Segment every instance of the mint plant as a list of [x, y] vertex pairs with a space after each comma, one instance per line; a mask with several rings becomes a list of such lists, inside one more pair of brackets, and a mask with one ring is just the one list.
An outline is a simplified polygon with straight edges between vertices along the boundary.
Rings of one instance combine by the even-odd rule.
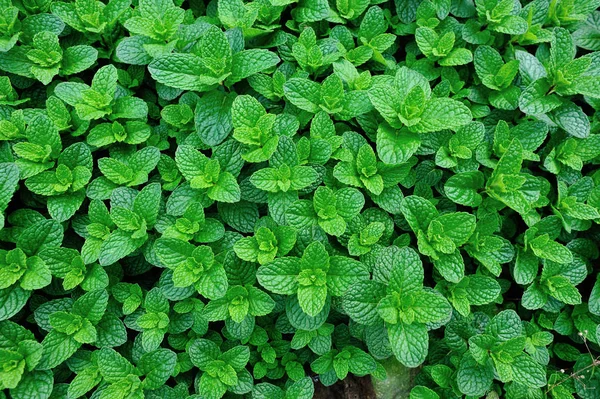
[[338, 256], [330, 256], [321, 242], [314, 242], [307, 246], [303, 253], [301, 258], [293, 257], [283, 257], [261, 266], [256, 272], [259, 283], [268, 290], [278, 294], [288, 295], [297, 294], [299, 305], [306, 314], [313, 317], [323, 310], [329, 295], [336, 296], [341, 296], [352, 283], [368, 278], [368, 271], [362, 263], [346, 257]]
[[45, 29], [34, 34], [30, 42], [14, 47], [0, 56], [0, 62], [4, 71], [29, 78], [35, 79], [47, 86], [57, 74], [64, 76], [76, 74], [90, 68], [96, 61], [98, 57], [98, 51], [89, 45], [77, 45], [68, 47], [64, 49], [61, 47], [57, 33]]
[[597, 398], [600, 391], [600, 279], [598, 271], [600, 224], [600, 0], [332, 0], [215, 0], [210, 2], [173, 0], [0, 0], [0, 399], [220, 399], [309, 399], [315, 396], [369, 396], [382, 379], [387, 386], [401, 369], [410, 374], [410, 399], [540, 399]]
[[187, 242], [173, 238], [161, 238], [155, 242], [155, 249], [158, 259], [167, 267], [173, 270], [172, 280], [175, 287], [188, 287], [193, 285], [202, 295], [210, 299], [222, 297], [227, 289], [228, 285], [227, 276], [222, 265], [215, 260], [214, 253], [210, 247], [202, 245], [197, 247]]

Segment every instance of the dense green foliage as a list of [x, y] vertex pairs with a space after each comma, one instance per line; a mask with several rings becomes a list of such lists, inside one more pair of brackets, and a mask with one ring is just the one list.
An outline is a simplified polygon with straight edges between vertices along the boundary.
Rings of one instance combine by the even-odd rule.
[[217, 399], [222, 398], [311, 399], [315, 383], [331, 385], [351, 374], [386, 379], [383, 359], [394, 358], [408, 368], [422, 367], [410, 398], [599, 399], [600, 284], [597, 280], [600, 236], [600, 79], [600, 0], [211, 0], [0, 0], [0, 399]]

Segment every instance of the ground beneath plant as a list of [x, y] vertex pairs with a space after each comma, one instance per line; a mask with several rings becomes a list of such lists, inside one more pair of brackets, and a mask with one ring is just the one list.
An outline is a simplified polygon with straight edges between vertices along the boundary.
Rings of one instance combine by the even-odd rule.
[[315, 383], [315, 394], [312, 399], [377, 399], [377, 397], [370, 377], [356, 377], [350, 374], [349, 374], [347, 378], [329, 387], [326, 387], [319, 383]]
[[347, 378], [329, 387], [324, 386], [318, 382], [315, 383], [315, 394], [312, 399], [407, 399], [414, 384], [414, 380], [420, 369], [410, 369], [403, 366], [392, 357], [383, 361], [382, 364], [386, 370], [387, 375], [387, 379], [373, 382], [370, 376], [362, 377], [357, 377], [349, 373]]

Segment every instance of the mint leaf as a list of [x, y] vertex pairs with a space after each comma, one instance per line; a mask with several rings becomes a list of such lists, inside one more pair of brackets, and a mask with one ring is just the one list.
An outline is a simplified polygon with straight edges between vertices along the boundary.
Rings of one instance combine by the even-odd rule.
[[390, 341], [394, 354], [402, 364], [408, 367], [416, 367], [425, 361], [429, 345], [429, 339], [427, 329], [424, 325], [416, 324], [407, 325], [399, 322], [398, 324], [388, 325], [388, 332]]

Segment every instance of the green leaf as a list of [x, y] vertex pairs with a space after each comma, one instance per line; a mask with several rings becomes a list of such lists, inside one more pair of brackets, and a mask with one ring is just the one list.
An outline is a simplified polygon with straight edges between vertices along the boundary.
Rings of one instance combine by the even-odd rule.
[[400, 322], [396, 324], [386, 324], [388, 331], [389, 339], [392, 346], [392, 350], [397, 359], [404, 365], [412, 368], [417, 367], [423, 363], [427, 354], [429, 345], [429, 338], [427, 330], [424, 324], [417, 323], [407, 324]]
[[387, 125], [381, 124], [377, 131], [377, 153], [379, 157], [384, 163], [391, 164], [401, 164], [405, 162], [419, 149], [421, 142], [419, 135], [412, 132], [406, 129], [396, 130]]
[[62, 242], [64, 234], [62, 226], [57, 222], [53, 220], [41, 220], [25, 229], [17, 238], [17, 246], [23, 250], [28, 256], [34, 255], [39, 251], [45, 248], [56, 247], [60, 246]]
[[595, 315], [599, 315], [600, 313], [600, 279], [597, 277], [591, 292], [589, 298], [588, 304], [590, 312]]
[[39, 370], [47, 370], [52, 369], [71, 357], [81, 345], [72, 337], [52, 329], [46, 336], [42, 342], [44, 350], [41, 360], [37, 367]]
[[411, 390], [410, 394], [409, 399], [438, 399], [439, 397], [437, 393], [436, 393], [432, 390], [424, 386], [416, 386]]
[[545, 281], [545, 282], [548, 287], [550, 295], [562, 302], [573, 305], [577, 305], [581, 303], [581, 294], [578, 290], [566, 277], [560, 276], [554, 276]]
[[296, 8], [295, 19], [299, 22], [314, 22], [322, 20], [328, 17], [329, 13], [328, 8], [329, 7], [326, 1], [322, 0], [301, 0]]
[[0, 163], [0, 210], [5, 210], [8, 205], [11, 198], [17, 187], [19, 179], [19, 170], [16, 164], [12, 163]]
[[47, 203], [48, 210], [51, 217], [59, 222], [64, 222], [70, 219], [82, 205], [85, 198], [85, 192], [81, 190], [73, 193], [67, 193], [62, 195], [49, 197]]
[[550, 85], [546, 79], [539, 79], [530, 84], [521, 94], [519, 101], [519, 107], [522, 112], [531, 115], [545, 114], [557, 108], [562, 104], [559, 98], [553, 95], [547, 95], [550, 90]]
[[518, 337], [522, 335], [522, 328], [523, 328], [521, 320], [518, 315], [514, 310], [504, 310], [496, 315], [486, 327], [486, 331], [495, 336], [502, 341], [506, 341]]
[[158, 215], [161, 197], [161, 186], [157, 183], [153, 183], [144, 187], [136, 197], [133, 203], [133, 211], [144, 219], [149, 226], [153, 226], [156, 222]]
[[141, 239], [134, 239], [130, 233], [120, 229], [119, 229], [112, 232], [102, 244], [100, 249], [99, 258], [99, 263], [103, 266], [111, 265], [127, 256], [137, 249], [143, 242]]
[[352, 285], [346, 292], [343, 297], [342, 305], [344, 310], [352, 319], [358, 323], [366, 325], [373, 325], [379, 321], [379, 316], [376, 310], [379, 302], [383, 297], [385, 293], [385, 285], [369, 279], [364, 281], [360, 281]]
[[462, 212], [455, 212], [453, 213], [446, 213], [434, 219], [434, 220], [442, 225], [444, 236], [449, 238], [458, 246], [462, 245], [467, 242], [475, 230], [476, 224], [476, 219], [474, 215]]
[[286, 98], [288, 98], [290, 102], [299, 108], [308, 112], [317, 113], [320, 109], [319, 105], [321, 102], [321, 89], [318, 83], [306, 79], [298, 78], [292, 78], [287, 81], [284, 86], [284, 91]]
[[72, 313], [81, 316], [85, 318], [94, 324], [97, 324], [101, 319], [105, 312], [108, 301], [108, 294], [106, 290], [101, 290], [97, 291], [94, 291], [84, 294], [73, 303]]
[[547, 234], [535, 238], [530, 243], [531, 248], [535, 255], [544, 259], [548, 259], [554, 262], [563, 264], [573, 262], [573, 256], [570, 250], [566, 247], [556, 242], [549, 239]]
[[48, 399], [53, 391], [54, 383], [54, 377], [51, 371], [45, 370], [40, 371], [36, 371], [24, 375], [18, 386], [14, 389], [9, 390], [12, 398], [19, 399]]
[[313, 381], [309, 377], [305, 377], [295, 382], [287, 388], [286, 395], [285, 397], [288, 399], [309, 399], [313, 397], [315, 390]]
[[423, 286], [424, 274], [423, 266], [418, 254], [410, 248], [401, 248], [400, 250], [393, 253], [391, 261], [392, 268], [389, 273], [389, 289], [398, 293], [402, 296], [417, 292], [421, 290]]
[[329, 259], [329, 269], [327, 272], [327, 287], [331, 295], [336, 296], [342, 296], [352, 284], [362, 280], [367, 280], [369, 277], [369, 272], [366, 266], [362, 263], [346, 257], [340, 256], [334, 256]]
[[461, 252], [457, 250], [450, 254], [439, 254], [438, 259], [434, 259], [434, 265], [438, 271], [439, 271], [443, 278], [450, 282], [457, 283], [464, 277], [464, 261], [460, 253]]
[[61, 74], [68, 75], [79, 73], [91, 67], [98, 57], [98, 51], [91, 46], [83, 45], [79, 45], [77, 46], [73, 46], [66, 49], [63, 54], [61, 69]]
[[515, 382], [532, 388], [540, 388], [547, 385], [546, 372], [543, 366], [535, 361], [528, 354], [522, 354], [516, 357], [512, 365], [513, 378]]
[[482, 305], [490, 303], [497, 299], [501, 292], [501, 287], [499, 283], [491, 277], [474, 275], [468, 277], [467, 295], [467, 298], [470, 304], [477, 305]]
[[233, 100], [233, 96], [227, 96], [220, 92], [216, 91], [207, 93], [199, 99], [195, 111], [195, 126], [198, 134], [203, 143], [214, 146], [218, 145], [225, 140], [233, 128], [231, 116], [231, 105]]
[[467, 354], [462, 357], [459, 367], [457, 377], [458, 387], [461, 392], [466, 395], [477, 396], [484, 396], [490, 387], [494, 378], [494, 368], [487, 364], [483, 366], [476, 362], [470, 354]]
[[240, 198], [240, 189], [236, 179], [231, 173], [227, 172], [222, 172], [218, 180], [213, 187], [209, 188], [207, 193], [210, 198], [216, 201], [231, 203], [239, 202]]
[[478, 171], [473, 171], [471, 172], [464, 172], [453, 175], [445, 182], [444, 190], [449, 199], [458, 204], [466, 206], [477, 207], [482, 203], [482, 196], [478, 193], [483, 187], [485, 182], [483, 174]]
[[588, 118], [579, 107], [572, 103], [565, 103], [565, 104], [553, 110], [549, 115], [553, 122], [557, 124], [561, 128], [571, 135], [578, 138], [587, 138], [590, 133], [590, 123]]
[[324, 307], [327, 296], [327, 287], [319, 286], [298, 286], [298, 301], [300, 306], [305, 313], [310, 316], [314, 317], [318, 315]]
[[14, 285], [0, 290], [0, 320], [5, 320], [10, 318], [20, 311], [26, 304], [32, 292], [25, 290], [18, 285]]
[[262, 49], [254, 49], [237, 52], [233, 55], [231, 75], [227, 79], [228, 84], [232, 84], [271, 67], [275, 66], [280, 60], [276, 54], [270, 51]]
[[436, 217], [438, 213], [434, 205], [426, 199], [416, 196], [408, 196], [403, 199], [400, 208], [403, 214], [414, 233], [420, 230], [426, 230], [430, 222]]
[[412, 296], [414, 304], [411, 308], [415, 315], [415, 319], [420, 323], [426, 323], [441, 322], [449, 319], [452, 312], [452, 308], [449, 302], [443, 296], [432, 291], [422, 291], [418, 292], [415, 292]]
[[437, 98], [427, 102], [420, 117], [420, 122], [412, 129], [417, 132], [423, 133], [439, 131], [445, 129], [456, 129], [472, 121], [472, 115], [470, 110], [465, 105], [458, 101], [447, 98]]
[[187, 351], [193, 364], [202, 370], [207, 368], [206, 367], [213, 361], [217, 359], [220, 355], [220, 351], [218, 347], [214, 342], [204, 339], [197, 339], [192, 341]]
[[116, 382], [126, 377], [134, 371], [133, 365], [113, 349], [107, 348], [103, 348], [97, 352], [98, 360], [98, 366], [101, 376], [109, 382]]
[[295, 293], [298, 287], [297, 278], [300, 271], [300, 262], [297, 258], [293, 258], [280, 258], [259, 267], [257, 274], [257, 278], [260, 284], [268, 290], [277, 294], [290, 295]]
[[208, 91], [225, 79], [226, 75], [214, 77], [211, 72], [204, 64], [201, 58], [193, 54], [181, 53], [174, 53], [155, 59], [149, 64], [148, 69], [153, 79], [167, 86], [178, 89], [200, 91]]
[[43, 288], [51, 283], [51, 275], [50, 271], [43, 261], [37, 257], [32, 257], [27, 260], [27, 269], [20, 279], [20, 284], [23, 289], [28, 290], [34, 290]]
[[177, 359], [177, 355], [169, 349], [159, 349], [158, 350], [146, 353], [140, 358], [138, 366], [139, 371], [146, 377], [144, 381], [146, 389], [157, 389], [164, 385], [165, 383], [171, 376], [175, 370]]
[[515, 263], [513, 273], [515, 281], [519, 284], [525, 285], [531, 283], [537, 275], [539, 267], [539, 261], [532, 252], [526, 252], [519, 249]]

